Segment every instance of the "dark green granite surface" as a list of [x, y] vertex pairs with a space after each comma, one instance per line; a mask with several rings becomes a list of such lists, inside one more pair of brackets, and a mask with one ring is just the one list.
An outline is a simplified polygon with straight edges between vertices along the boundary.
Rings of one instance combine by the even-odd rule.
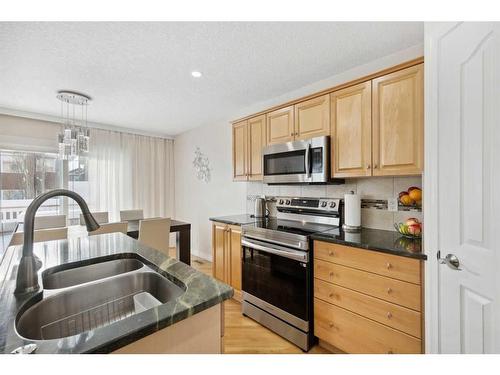
[[184, 289], [184, 293], [177, 298], [162, 305], [134, 315], [106, 326], [62, 339], [36, 341], [23, 339], [15, 332], [15, 322], [17, 313], [24, 304], [43, 298], [43, 290], [20, 297], [14, 295], [16, 273], [22, 250], [21, 246], [13, 246], [8, 248], [0, 265], [0, 353], [9, 353], [17, 347], [35, 342], [38, 346], [36, 353], [108, 353], [139, 339], [231, 298], [233, 291], [231, 287], [208, 276], [173, 258], [167, 256], [160, 252], [142, 245], [135, 240], [121, 233], [115, 233], [67, 240], [38, 243], [34, 244], [34, 253], [42, 262], [42, 267], [39, 271], [39, 281], [42, 282], [41, 274], [45, 269], [67, 263], [89, 260], [102, 257], [112, 259], [126, 257], [135, 257]]
[[312, 240], [319, 240], [349, 246], [401, 256], [424, 260], [428, 258], [423, 252], [422, 239], [411, 239], [403, 236], [395, 231], [391, 231], [363, 228], [357, 233], [347, 233], [340, 229], [335, 229], [327, 232], [317, 233], [312, 235]]
[[212, 217], [208, 219], [211, 221], [219, 222], [232, 225], [241, 225], [253, 223], [263, 219], [256, 218], [251, 215], [247, 214], [240, 214], [238, 215], [233, 215], [218, 217]]

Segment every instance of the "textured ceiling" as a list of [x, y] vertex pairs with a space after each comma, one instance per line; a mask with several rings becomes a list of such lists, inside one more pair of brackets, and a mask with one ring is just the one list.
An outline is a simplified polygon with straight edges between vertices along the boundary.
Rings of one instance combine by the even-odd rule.
[[[55, 97], [57, 89], [77, 90], [89, 94], [93, 99], [89, 111], [90, 121], [169, 135], [174, 135], [198, 126], [226, 121], [246, 107], [272, 98], [370, 61], [423, 42], [423, 23], [402, 22], [251, 23], [16, 23], [0, 22], [0, 107], [4, 107], [50, 115], [58, 115], [60, 106]], [[203, 73], [202, 78], [194, 79], [189, 73], [196, 69]]]

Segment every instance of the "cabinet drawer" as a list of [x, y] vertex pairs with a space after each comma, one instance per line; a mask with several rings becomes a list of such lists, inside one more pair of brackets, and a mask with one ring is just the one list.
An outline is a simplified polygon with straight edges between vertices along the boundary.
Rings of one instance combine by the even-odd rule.
[[319, 241], [314, 241], [314, 248], [315, 258], [366, 271], [417, 284], [421, 284], [420, 264], [419, 260], [407, 258], [399, 256], [372, 251], [336, 244]]
[[394, 303], [410, 308], [414, 310], [421, 311], [421, 287], [418, 285], [386, 277], [344, 266], [328, 262], [318, 259], [314, 259], [314, 274], [316, 278], [379, 298]]
[[348, 353], [399, 353], [412, 354], [421, 353], [421, 340], [378, 323], [348, 311], [315, 298], [314, 301], [314, 332], [315, 336]]
[[314, 279], [314, 297], [343, 308], [381, 323], [421, 339], [421, 314], [410, 309], [391, 303], [336, 285], [322, 281], [318, 279]]

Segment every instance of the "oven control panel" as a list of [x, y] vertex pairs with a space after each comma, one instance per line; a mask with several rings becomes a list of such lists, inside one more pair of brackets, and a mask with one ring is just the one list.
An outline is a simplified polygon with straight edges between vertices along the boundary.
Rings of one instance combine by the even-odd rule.
[[308, 209], [333, 212], [331, 211], [339, 211], [341, 202], [341, 199], [337, 198], [315, 198], [293, 197], [276, 197], [276, 207], [279, 208]]

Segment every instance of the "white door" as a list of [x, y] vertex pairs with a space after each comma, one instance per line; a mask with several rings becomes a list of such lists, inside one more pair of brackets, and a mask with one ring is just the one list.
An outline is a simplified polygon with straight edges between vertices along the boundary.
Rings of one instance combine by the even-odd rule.
[[[500, 124], [500, 23], [489, 22], [479, 23], [426, 24], [426, 111], [426, 166], [424, 190], [429, 189], [429, 200], [424, 208], [426, 219], [429, 213], [430, 220], [425, 222], [425, 231], [430, 236], [424, 241], [429, 257], [427, 267], [430, 284], [426, 288], [430, 325], [427, 330], [427, 339], [434, 342], [426, 348], [442, 353], [500, 353]], [[437, 260], [438, 250], [441, 258], [450, 257], [452, 261], [442, 263]]]

